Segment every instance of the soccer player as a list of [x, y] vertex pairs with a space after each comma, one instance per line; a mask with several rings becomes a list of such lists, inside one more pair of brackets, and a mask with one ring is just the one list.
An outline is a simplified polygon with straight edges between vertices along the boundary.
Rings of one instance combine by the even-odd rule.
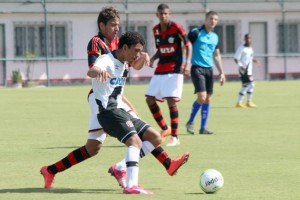
[[[150, 64], [152, 67], [154, 60], [159, 59], [156, 69], [146, 92], [146, 102], [155, 120], [162, 130], [161, 135], [164, 142], [166, 136], [171, 135], [171, 137], [166, 146], [176, 146], [180, 144], [178, 136], [179, 113], [176, 102], [180, 102], [181, 98], [183, 86], [183, 71], [185, 75], [189, 75], [190, 63], [185, 61], [184, 69], [182, 69], [182, 63], [183, 59], [182, 50], [182, 45], [184, 45], [186, 50], [186, 60], [190, 61], [191, 53], [191, 45], [187, 38], [187, 34], [181, 25], [170, 20], [170, 10], [168, 5], [164, 4], [159, 4], [156, 15], [160, 22], [153, 29], [154, 38], [157, 50], [150, 60]], [[156, 101], [162, 102], [167, 99], [171, 122], [171, 130], [168, 126], [165, 121], [161, 110]]]
[[[44, 186], [47, 190], [51, 188], [55, 176], [58, 172], [62, 172], [79, 163], [90, 158], [91, 157], [97, 155], [101, 148], [106, 138], [106, 134], [103, 130], [97, 119], [98, 107], [95, 101], [95, 95], [92, 89], [88, 96], [88, 100], [90, 108], [90, 124], [88, 134], [88, 139], [85, 145], [69, 153], [67, 156], [51, 165], [42, 167], [40, 171], [44, 178]], [[117, 34], [119, 30], [119, 16], [117, 10], [112, 7], [104, 7], [99, 14], [98, 19], [98, 23], [99, 33], [91, 39], [88, 45], [88, 56], [89, 68], [93, 67], [96, 60], [101, 54], [106, 54], [117, 48], [118, 42]], [[170, 159], [167, 153], [159, 146], [151, 152], [166, 169], [169, 175], [173, 176], [188, 157], [188, 153], [179, 158]], [[122, 187], [126, 187], [126, 167], [125, 163], [121, 162], [109, 168], [109, 173], [116, 178], [116, 179]], [[124, 95], [122, 97], [123, 101], [122, 106], [125, 110], [137, 118], [137, 116], [134, 108]], [[149, 57], [147, 53], [142, 52], [138, 60], [141, 60], [145, 62], [134, 61], [134, 64], [138, 67], [142, 67]], [[104, 79], [108, 78], [106, 72], [98, 77]], [[146, 141], [149, 138], [145, 138]]]
[[[253, 62], [257, 64], [259, 64], [258, 60], [254, 59], [253, 55], [254, 53], [253, 49], [251, 46], [251, 36], [249, 33], [244, 35], [244, 44], [241, 45], [237, 50], [234, 56], [234, 60], [236, 64], [237, 64], [239, 68], [238, 69], [241, 81], [242, 82], [242, 86], [239, 92], [236, 107], [240, 108], [244, 108], [248, 107], [253, 108], [257, 106], [252, 102], [252, 98], [255, 84], [254, 85], [253, 72]], [[246, 107], [242, 102], [244, 96], [247, 91], [247, 100]]]
[[[152, 137], [159, 134], [145, 122], [138, 118], [134, 117], [119, 106], [122, 102], [121, 98], [125, 85], [128, 72], [129, 64], [133, 62], [139, 55], [142, 51], [145, 41], [143, 37], [137, 32], [127, 32], [121, 36], [117, 50], [105, 55], [99, 57], [93, 67], [89, 69], [88, 74], [92, 79], [92, 84], [97, 104], [99, 109], [98, 120], [105, 132], [116, 138], [127, 146], [126, 160], [127, 174], [127, 186], [124, 188], [123, 193], [128, 194], [154, 194], [138, 186], [138, 164], [140, 157], [142, 142], [139, 135], [143, 135]], [[155, 145], [157, 146], [161, 143], [159, 139], [156, 144], [153, 145], [147, 141], [147, 149], [149, 153], [155, 149]], [[99, 75], [104, 72], [109, 73], [107, 80], [102, 81], [98, 79]], [[134, 66], [132, 66], [136, 69], [140, 69]]]
[[210, 109], [210, 105], [211, 97], [213, 93], [213, 86], [214, 82], [213, 75], [213, 61], [215, 61], [215, 64], [219, 72], [220, 80], [220, 84], [223, 85], [225, 81], [225, 77], [222, 65], [220, 50], [218, 46], [219, 40], [218, 35], [213, 32], [213, 28], [217, 25], [218, 19], [218, 13], [214, 11], [211, 11], [206, 14], [205, 21], [205, 25], [193, 29], [189, 32], [188, 37], [192, 44], [192, 57], [191, 61], [192, 65], [191, 70], [191, 77], [195, 90], [193, 91], [197, 94], [197, 98], [192, 105], [192, 107], [189, 120], [186, 124], [187, 132], [194, 135], [194, 119], [199, 109], [201, 108], [201, 127], [199, 133], [202, 134], [213, 134], [213, 132], [207, 129], [207, 125]]

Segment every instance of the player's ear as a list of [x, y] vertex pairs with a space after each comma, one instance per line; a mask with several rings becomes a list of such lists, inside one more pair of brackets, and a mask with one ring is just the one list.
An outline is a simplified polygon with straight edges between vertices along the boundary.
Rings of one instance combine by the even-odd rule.
[[99, 25], [100, 31], [103, 32], [101, 31], [105, 29], [105, 24], [102, 22], [100, 22]]
[[122, 48], [124, 51], [127, 51], [129, 48], [127, 44], [124, 44]]

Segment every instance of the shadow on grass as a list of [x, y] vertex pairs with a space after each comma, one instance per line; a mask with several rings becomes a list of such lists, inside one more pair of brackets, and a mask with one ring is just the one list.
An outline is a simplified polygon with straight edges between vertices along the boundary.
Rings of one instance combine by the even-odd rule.
[[196, 193], [185, 193], [185, 195], [205, 195], [205, 193], [198, 192]]
[[[41, 149], [75, 149], [79, 148], [79, 146], [75, 147], [77, 146], [65, 146], [63, 147], [50, 147], [38, 148]], [[125, 145], [114, 145], [108, 146], [110, 145], [105, 145], [101, 148], [116, 148], [125, 147]]]
[[65, 188], [57, 188], [48, 190], [43, 188], [16, 188], [14, 189], [0, 189], [0, 194], [7, 193], [111, 193], [113, 194], [118, 193], [122, 193], [122, 190], [108, 189], [83, 189]]

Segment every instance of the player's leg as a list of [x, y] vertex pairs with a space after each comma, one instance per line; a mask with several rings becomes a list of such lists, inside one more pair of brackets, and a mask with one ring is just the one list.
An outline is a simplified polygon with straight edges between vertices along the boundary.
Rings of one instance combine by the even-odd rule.
[[[133, 119], [133, 121], [138, 132], [139, 136], [142, 140], [142, 146], [140, 155], [140, 159], [147, 155], [151, 152], [154, 157], [164, 166], [167, 172], [170, 176], [173, 176], [182, 165], [187, 162], [187, 161], [189, 157], [189, 152], [184, 153], [181, 157], [179, 157], [172, 159], [168, 156], [167, 152], [160, 146], [161, 142], [161, 137], [159, 133], [154, 129], [152, 127], [146, 126], [147, 124], [143, 121], [139, 119]], [[123, 172], [124, 173], [125, 171], [125, 178], [126, 176], [126, 167], [125, 160], [123, 160], [109, 168], [111, 169], [108, 171], [116, 178], [122, 188], [122, 186], [119, 181], [117, 175], [119, 174], [123, 174], [123, 182], [125, 181]], [[109, 171], [113, 171], [115, 173], [112, 173]]]
[[[169, 110], [171, 129], [171, 136], [170, 140], [167, 144], [167, 146], [176, 146], [180, 144], [178, 136], [178, 135], [179, 113], [178, 108], [176, 103], [180, 101], [181, 99], [183, 87], [183, 76], [182, 74], [172, 73], [174, 74], [162, 75], [160, 79], [162, 79], [163, 83], [167, 83], [169, 84], [163, 84], [163, 87], [160, 87], [160, 89], [159, 93], [162, 98], [163, 99], [167, 100]], [[162, 135], [163, 138], [166, 135]]]
[[157, 123], [160, 127], [162, 131], [161, 130], [161, 134], [163, 137], [164, 135], [163, 140], [165, 139], [164, 137], [171, 134], [171, 130], [168, 127], [166, 123], [161, 110], [157, 103], [157, 99], [159, 101], [163, 101], [162, 97], [161, 99], [160, 91], [162, 86], [165, 85], [162, 78], [163, 76], [154, 75], [151, 79], [150, 83], [146, 92], [146, 102], [151, 112], [153, 117]]
[[[144, 133], [140, 134], [139, 134], [143, 141], [148, 141], [151, 143], [147, 145], [152, 145], [152, 147], [157, 147], [151, 151], [151, 153], [165, 168], [167, 172], [170, 176], [172, 176], [177, 173], [177, 170], [185, 163], [186, 163], [189, 157], [189, 152], [184, 153], [181, 157], [176, 157], [178, 158], [171, 159], [168, 154], [160, 145], [160, 136], [158, 132], [154, 129], [150, 126]], [[143, 156], [146, 156], [150, 149], [146, 152], [143, 152]], [[142, 149], [143, 151], [143, 146]]]
[[44, 188], [48, 189], [52, 188], [52, 184], [54, 180], [54, 177], [57, 173], [62, 172], [83, 161], [95, 155], [100, 151], [102, 144], [104, 141], [106, 137], [106, 133], [104, 133], [102, 129], [101, 131], [96, 132], [92, 133], [92, 137], [96, 137], [98, 138], [88, 139], [86, 145], [83, 146], [76, 149], [72, 151], [63, 158], [52, 164], [47, 166], [43, 166], [40, 171], [44, 178]]
[[198, 95], [198, 101], [202, 104], [201, 111], [201, 127], [199, 133], [202, 134], [213, 134], [213, 132], [208, 130], [207, 127], [208, 120], [210, 111], [210, 103], [211, 97], [213, 93], [213, 86], [214, 82], [213, 77], [213, 72], [211, 68], [207, 69], [204, 69], [205, 79], [205, 84], [206, 92], [201, 92], [197, 93]]
[[115, 109], [101, 111], [98, 115], [98, 120], [101, 124], [106, 132], [112, 136], [116, 138], [127, 146], [127, 152], [125, 157], [126, 169], [127, 169], [126, 186], [123, 191], [123, 193], [130, 194], [152, 194], [152, 192], [146, 190], [139, 186], [138, 185], [138, 174], [139, 170], [138, 165], [142, 143], [142, 142], [137, 133], [134, 124], [131, 120], [132, 116], [122, 109], [115, 108]]
[[242, 103], [243, 101], [243, 99], [247, 90], [247, 84], [242, 84], [242, 86], [240, 90], [239, 91], [237, 101], [236, 107], [241, 108], [246, 108], [246, 106]]
[[[205, 91], [205, 88], [203, 88], [203, 84], [205, 86], [204, 82], [205, 80], [202, 74], [201, 69], [193, 65], [191, 69], [191, 76], [194, 87], [194, 93], [200, 92], [201, 91]], [[193, 102], [189, 119], [186, 124], [187, 132], [191, 134], [194, 134], [194, 120], [197, 113], [201, 107], [201, 102], [200, 104], [197, 99]]]
[[241, 108], [246, 108], [246, 107], [242, 102], [248, 87], [249, 83], [248, 79], [248, 75], [244, 73], [241, 72], [243, 71], [239, 71], [240, 75], [241, 83], [242, 81], [242, 86], [239, 92], [237, 102], [236, 107]]
[[196, 115], [199, 110], [200, 108], [201, 110], [201, 104], [198, 103], [197, 100], [195, 100], [192, 105], [192, 106], [189, 119], [186, 124], [186, 126], [185, 124], [188, 133], [193, 134], [194, 134], [194, 119]]
[[167, 144], [167, 146], [175, 146], [180, 145], [180, 142], [178, 137], [178, 133], [179, 115], [178, 108], [176, 102], [173, 98], [167, 98], [168, 105], [169, 109], [171, 124], [171, 137]]
[[253, 103], [253, 101], [252, 100], [254, 88], [255, 84], [251, 75], [249, 78], [250, 81], [249, 84], [247, 88], [247, 105], [246, 103], [247, 107], [253, 108], [257, 106]]
[[62, 172], [83, 161], [95, 155], [100, 151], [102, 144], [106, 138], [106, 133], [102, 129], [98, 121], [97, 116], [98, 111], [97, 106], [94, 99], [94, 95], [93, 93], [89, 95], [90, 117], [90, 123], [87, 143], [83, 146], [72, 151], [67, 156], [60, 160], [52, 164], [47, 166], [43, 166], [40, 171], [44, 178], [44, 188], [50, 189], [54, 180], [55, 174]]

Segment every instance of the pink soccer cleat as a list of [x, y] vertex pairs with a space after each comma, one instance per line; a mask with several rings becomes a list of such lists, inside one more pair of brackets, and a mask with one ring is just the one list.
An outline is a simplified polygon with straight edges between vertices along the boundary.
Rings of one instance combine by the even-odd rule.
[[43, 166], [40, 170], [40, 172], [43, 176], [44, 180], [44, 188], [46, 189], [50, 189], [52, 188], [52, 184], [54, 180], [55, 174], [52, 173], [47, 170], [48, 166]]
[[116, 167], [116, 165], [114, 165], [110, 167], [108, 171], [109, 174], [110, 172], [111, 176], [114, 176], [117, 181], [122, 188], [125, 188], [126, 186], [126, 171], [124, 170], [118, 170]]
[[153, 192], [146, 190], [139, 186], [133, 186], [130, 188], [124, 188], [123, 193], [126, 194], [141, 194], [152, 195], [153, 193]]

